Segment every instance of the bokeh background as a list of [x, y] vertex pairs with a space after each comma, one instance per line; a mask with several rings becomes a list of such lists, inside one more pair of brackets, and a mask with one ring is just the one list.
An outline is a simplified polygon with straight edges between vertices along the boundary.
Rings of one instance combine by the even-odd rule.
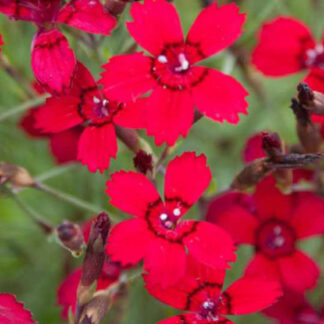
[[[122, 219], [126, 216], [116, 210], [112, 210], [104, 193], [105, 184], [110, 172], [120, 169], [131, 169], [133, 155], [121, 142], [117, 159], [112, 162], [110, 170], [102, 174], [92, 174], [78, 164], [57, 165], [48, 148], [48, 140], [30, 138], [17, 126], [25, 108], [32, 104], [31, 99], [27, 98], [23, 88], [33, 80], [30, 64], [30, 45], [36, 28], [27, 22], [9, 21], [5, 16], [0, 15], [0, 31], [4, 39], [3, 53], [9, 61], [19, 72], [24, 79], [20, 82], [15, 82], [4, 70], [0, 68], [0, 115], [15, 110], [21, 111], [0, 122], [0, 160], [23, 166], [34, 176], [48, 185], [62, 192], [92, 204], [94, 208], [110, 210], [117, 218]], [[206, 64], [231, 74], [241, 81], [250, 92], [249, 101], [249, 115], [242, 117], [239, 125], [218, 124], [204, 118], [195, 124], [187, 138], [180, 141], [174, 155], [188, 150], [206, 153], [213, 173], [213, 183], [205, 197], [211, 196], [227, 188], [242, 167], [242, 150], [247, 139], [256, 132], [264, 129], [278, 132], [284, 141], [290, 144], [297, 142], [294, 117], [289, 108], [290, 100], [295, 94], [296, 85], [304, 77], [303, 73], [279, 79], [267, 79], [248, 65], [239, 65], [233, 51], [228, 50], [207, 60]], [[63, 323], [56, 302], [57, 287], [65, 276], [81, 263], [80, 259], [75, 259], [58, 245], [52, 236], [48, 237], [30, 220], [14, 200], [1, 193], [0, 198], [0, 291], [16, 294], [19, 300], [23, 300], [39, 322], [49, 324]], [[235, 1], [247, 15], [244, 33], [236, 44], [235, 52], [239, 51], [248, 62], [250, 52], [256, 41], [255, 34], [264, 21], [280, 15], [293, 16], [305, 22], [312, 30], [317, 38], [321, 38], [324, 22], [324, 1], [300, 0], [243, 0]], [[175, 313], [173, 309], [163, 305], [149, 296], [143, 287], [143, 281], [139, 280], [130, 286], [124, 300], [112, 313], [105, 323], [136, 324], [152, 324]], [[122, 22], [129, 18], [126, 10], [111, 37], [104, 38], [95, 36], [102, 44], [98, 53], [94, 54], [79, 39], [81, 32], [64, 27], [63, 29], [78, 57], [99, 79], [100, 67], [111, 56], [119, 53], [133, 43]], [[81, 222], [90, 218], [94, 213], [30, 188], [19, 193], [20, 199], [43, 218], [57, 225], [64, 219]], [[201, 7], [200, 0], [175, 0], [175, 4], [179, 10], [185, 31], [189, 28]], [[229, 282], [240, 276], [252, 252], [247, 246], [238, 249], [238, 261], [228, 275]], [[310, 239], [303, 247], [324, 269], [324, 255], [320, 250], [320, 239]], [[272, 323], [263, 316], [259, 314], [234, 318], [234, 323]], [[308, 294], [315, 305], [321, 305], [323, 300], [323, 277], [317, 288]], [[198, 218], [202, 216], [196, 205], [188, 216]], [[155, 148], [157, 155], [163, 148]], [[153, 141], [142, 134], [153, 146]], [[119, 311], [118, 322], [114, 315]], [[251, 80], [247, 81], [246, 69]]]

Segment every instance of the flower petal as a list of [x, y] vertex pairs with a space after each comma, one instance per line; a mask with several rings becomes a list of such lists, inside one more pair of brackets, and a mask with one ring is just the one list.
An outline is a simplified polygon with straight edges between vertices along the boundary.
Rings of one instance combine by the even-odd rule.
[[183, 42], [183, 37], [181, 25], [179, 17], [174, 5], [171, 4], [164, 0], [145, 0], [144, 4], [136, 3], [133, 4], [130, 11], [134, 22], [128, 22], [127, 25], [129, 31], [133, 38], [146, 50], [154, 55], [160, 55], [166, 45]]
[[275, 303], [282, 294], [281, 286], [278, 281], [269, 281], [255, 277], [249, 277], [245, 276], [231, 284], [223, 294], [229, 301], [227, 307], [219, 312], [222, 314], [233, 315], [242, 315], [257, 312], [270, 306]]
[[156, 84], [156, 82], [152, 76], [151, 71], [151, 64], [152, 66], [151, 58], [143, 55], [143, 53], [130, 54], [120, 55], [112, 57], [108, 63], [102, 66], [105, 70], [102, 74], [102, 79], [98, 82], [104, 86], [103, 91], [106, 97], [116, 101], [124, 102], [133, 101], [139, 96], [151, 90]]
[[209, 185], [212, 175], [209, 167], [206, 165], [207, 161], [205, 155], [196, 156], [194, 152], [185, 152], [180, 156], [173, 159], [168, 165], [166, 171], [164, 193], [166, 200], [171, 199], [179, 199], [189, 205], [193, 205], [202, 195]]
[[121, 222], [114, 226], [110, 234], [109, 234], [106, 248], [106, 252], [111, 258], [110, 260], [113, 262], [119, 262], [123, 266], [130, 265], [134, 265], [144, 258], [150, 245], [153, 238], [151, 233], [148, 229], [146, 224], [143, 220], [137, 219], [129, 219]]
[[242, 33], [242, 27], [246, 18], [246, 14], [239, 14], [239, 7], [235, 4], [228, 4], [220, 7], [215, 3], [202, 10], [196, 19], [189, 32], [187, 38], [187, 43], [196, 44], [204, 55], [204, 57], [208, 57], [232, 45]]
[[224, 269], [229, 268], [228, 263], [235, 261], [236, 257], [234, 252], [235, 248], [233, 241], [228, 233], [219, 227], [213, 224], [205, 222], [189, 221], [184, 221], [181, 223], [197, 223], [193, 230], [184, 237], [183, 241], [188, 250], [190, 255], [205, 265], [214, 268]]
[[282, 282], [287, 286], [294, 290], [302, 292], [315, 286], [320, 274], [320, 270], [316, 263], [308, 256], [302, 252], [296, 251], [290, 256], [278, 259], [278, 263], [282, 278]]
[[213, 199], [208, 208], [206, 220], [218, 225], [227, 231], [232, 237], [236, 244], [255, 244], [255, 231], [258, 225], [258, 221], [252, 213], [253, 208], [251, 196], [246, 194], [233, 192], [229, 192]]
[[79, 114], [78, 110], [79, 98], [74, 97], [70, 96], [64, 96], [62, 97], [54, 97], [46, 99], [46, 104], [38, 108], [36, 115], [36, 122], [35, 126], [45, 132], [53, 133], [60, 132], [75, 126], [83, 122], [83, 120]]
[[265, 279], [277, 281], [280, 280], [280, 275], [278, 266], [276, 262], [277, 261], [271, 260], [269, 259], [262, 254], [261, 253], [257, 253], [247, 266], [245, 270], [245, 275], [250, 276], [256, 276], [261, 277]]
[[106, 193], [111, 199], [110, 204], [129, 214], [140, 217], [144, 217], [149, 205], [161, 199], [155, 187], [145, 175], [131, 171], [127, 172], [123, 171], [119, 171], [111, 175], [111, 180], [107, 181], [106, 185], [107, 187]]
[[1, 308], [0, 316], [0, 323], [9, 324], [34, 324], [36, 323], [32, 318], [31, 312], [25, 309], [23, 304], [17, 301], [14, 295], [4, 293], [0, 293], [0, 310]]
[[172, 91], [159, 87], [156, 88], [148, 99], [147, 104], [147, 113], [146, 122], [147, 135], [154, 135], [156, 145], [161, 145], [164, 141], [170, 146], [174, 145], [180, 135], [186, 137], [193, 122], [194, 111], [191, 96], [185, 91]]
[[248, 94], [241, 84], [233, 78], [218, 71], [213, 69], [208, 69], [201, 67], [195, 67], [195, 69], [203, 69], [206, 71], [205, 76], [201, 81], [192, 86], [192, 92], [194, 101], [199, 111], [208, 117], [216, 121], [221, 122], [226, 121], [233, 124], [239, 123], [239, 113], [247, 114], [247, 108], [248, 104], [245, 100], [245, 98]]
[[281, 76], [286, 75], [300, 71], [304, 67], [304, 63], [301, 57], [307, 48], [314, 47], [315, 43], [312, 37], [310, 30], [302, 22], [290, 17], [279, 17], [268, 23], [264, 24], [259, 35], [259, 41], [252, 54], [252, 62], [258, 70], [269, 76]]
[[263, 180], [256, 186], [256, 190], [254, 195], [256, 206], [257, 212], [257, 216], [261, 219], [276, 218], [284, 220], [289, 220], [292, 216], [292, 209], [293, 205], [292, 196], [288, 194], [282, 194], [276, 186], [276, 182], [274, 176], [268, 176]]
[[310, 192], [298, 192], [293, 194], [294, 196], [294, 203], [293, 216], [291, 222], [294, 227], [296, 232], [299, 239], [303, 239], [307, 237], [324, 233], [324, 203], [323, 199]]
[[153, 285], [160, 285], [163, 290], [174, 285], [178, 283], [180, 279], [184, 276], [186, 269], [186, 255], [184, 247], [180, 244], [176, 243], [172, 243], [166, 240], [157, 238], [149, 245], [148, 249], [147, 254], [144, 260], [144, 268], [147, 273], [147, 280]]
[[74, 127], [65, 131], [51, 135], [50, 140], [50, 148], [52, 153], [56, 160], [58, 164], [76, 161], [77, 157], [78, 143], [83, 129], [80, 125], [79, 127]]
[[324, 93], [324, 71], [320, 68], [313, 68], [309, 74], [308, 74], [304, 80], [304, 82], [306, 82], [312, 90], [315, 90], [319, 92]]
[[83, 165], [87, 165], [89, 172], [95, 172], [99, 170], [101, 174], [104, 170], [109, 168], [110, 163], [110, 159], [116, 157], [117, 149], [117, 141], [114, 126], [111, 124], [107, 124], [100, 126], [87, 126], [80, 137], [78, 149], [78, 160], [80, 160]]
[[74, 54], [69, 45], [67, 40], [60, 31], [53, 29], [51, 30], [39, 33], [35, 38], [32, 45], [32, 53], [31, 64], [36, 78], [48, 92], [55, 94], [61, 94], [65, 91], [70, 88], [72, 79], [76, 66], [76, 59]]
[[111, 31], [116, 25], [116, 19], [107, 11], [105, 9], [102, 3], [98, 0], [72, 0], [63, 7], [60, 11], [58, 17], [59, 22], [63, 23], [90, 33], [94, 33], [98, 34], [109, 35]]
[[242, 156], [243, 154], [243, 160], [245, 163], [249, 163], [257, 159], [265, 157], [266, 155], [262, 147], [263, 139], [263, 133], [259, 132], [250, 137], [247, 141]]
[[128, 128], [136, 128], [138, 129], [145, 128], [146, 122], [146, 118], [145, 118], [147, 111], [147, 98], [138, 98], [135, 102], [131, 102], [123, 104], [121, 109], [114, 117], [114, 123], [120, 126]]

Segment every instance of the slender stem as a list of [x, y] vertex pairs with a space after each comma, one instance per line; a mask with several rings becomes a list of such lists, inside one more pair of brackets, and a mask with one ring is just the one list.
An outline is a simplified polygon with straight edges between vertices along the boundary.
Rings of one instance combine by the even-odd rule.
[[43, 221], [39, 214], [27, 205], [10, 189], [8, 187], [4, 186], [5, 191], [16, 203], [26, 214], [26, 215], [42, 229], [45, 234], [49, 234], [53, 232], [54, 228], [54, 226], [53, 226], [47, 222]]
[[69, 163], [69, 164], [56, 167], [44, 173], [39, 175], [34, 178], [37, 182], [43, 182], [52, 178], [60, 175], [77, 167], [77, 164], [73, 163]]
[[0, 122], [12, 117], [25, 111], [28, 109], [38, 105], [42, 103], [45, 97], [46, 96], [42, 96], [28, 101], [24, 103], [13, 108], [9, 109], [0, 115]]
[[[105, 211], [108, 213], [108, 211], [101, 207], [96, 206], [92, 204], [82, 200], [76, 197], [69, 194], [65, 193], [39, 182], [35, 182], [37, 183], [33, 187], [52, 196], [60, 200], [70, 203], [70, 204], [93, 213], [99, 213]], [[108, 214], [111, 215], [111, 213]]]

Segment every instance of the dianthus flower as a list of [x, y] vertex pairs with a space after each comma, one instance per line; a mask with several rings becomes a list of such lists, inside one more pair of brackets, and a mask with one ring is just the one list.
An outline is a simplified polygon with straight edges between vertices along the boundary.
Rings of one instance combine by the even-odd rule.
[[324, 84], [323, 80], [324, 74], [324, 51], [323, 40], [317, 42], [313, 37], [309, 28], [295, 18], [289, 17], [279, 17], [265, 24], [264, 24], [259, 34], [258, 42], [252, 54], [252, 63], [263, 73], [268, 76], [277, 77], [288, 75], [304, 70], [310, 72], [304, 81], [309, 84], [312, 89], [324, 92]]
[[84, 123], [85, 127], [80, 137], [78, 145], [78, 160], [87, 165], [88, 169], [92, 172], [100, 171], [109, 168], [110, 159], [116, 157], [117, 149], [117, 142], [115, 130], [115, 124], [126, 127], [142, 127], [139, 123], [141, 112], [141, 102], [125, 104], [119, 102], [111, 101], [102, 94], [90, 72], [79, 61], [76, 72], [69, 92], [62, 96], [55, 96], [47, 99], [46, 104], [38, 108], [36, 115], [36, 127], [47, 133], [58, 133]]
[[[83, 128], [82, 126], [77, 126], [59, 133], [51, 134], [44, 133], [35, 127], [36, 120], [36, 116], [38, 107], [34, 107], [26, 111], [26, 112], [22, 117], [19, 122], [19, 126], [29, 137], [39, 139], [49, 139], [49, 147], [52, 154], [58, 164], [66, 163], [77, 160], [77, 147], [80, 136], [82, 132]], [[37, 82], [33, 82], [32, 86], [36, 93], [41, 94], [45, 92], [43, 90]]]
[[230, 192], [215, 198], [209, 206], [206, 219], [211, 222], [219, 225], [230, 233], [237, 244], [249, 244], [255, 247], [255, 255], [245, 271], [247, 275], [260, 275], [279, 280], [288, 287], [297, 291], [302, 291], [311, 288], [315, 285], [319, 275], [319, 268], [313, 260], [297, 248], [297, 243], [307, 238], [324, 233], [324, 203], [322, 199], [311, 192], [294, 192], [290, 194], [283, 194], [276, 188], [274, 177], [270, 175], [257, 185], [255, 193], [251, 195], [240, 193]]
[[164, 287], [175, 284], [185, 273], [186, 265], [186, 251], [198, 259], [202, 263], [215, 268], [226, 268], [229, 262], [235, 260], [234, 245], [229, 235], [223, 230], [217, 226], [203, 221], [187, 220], [180, 219], [200, 197], [206, 189], [211, 179], [210, 169], [206, 165], [206, 159], [204, 155], [197, 156], [191, 152], [186, 152], [169, 163], [166, 170], [164, 192], [164, 200], [162, 200], [157, 190], [147, 177], [142, 174], [131, 171], [127, 172], [121, 171], [113, 174], [107, 184], [107, 194], [111, 199], [110, 203], [125, 212], [132, 214], [135, 218], [121, 222], [114, 227], [108, 238], [107, 251], [113, 261], [119, 262], [123, 265], [137, 263], [144, 258], [144, 268], [149, 274], [151, 281]]
[[109, 35], [111, 30], [115, 25], [115, 18], [109, 14], [99, 0], [72, 0], [63, 6], [61, 6], [61, 0], [0, 0], [0, 12], [8, 16], [12, 19], [29, 21], [33, 22], [37, 25], [38, 30], [33, 39], [31, 60], [32, 68], [37, 79], [44, 87], [48, 91], [55, 94], [60, 93], [69, 88], [77, 63], [74, 53], [70, 48], [67, 40], [63, 34], [56, 28], [59, 23], [66, 24], [90, 33]]
[[324, 324], [324, 309], [318, 311], [308, 302], [303, 294], [297, 293], [289, 290], [285, 290], [282, 298], [280, 298], [279, 302], [264, 311], [265, 314], [272, 318], [276, 319], [278, 324]]
[[274, 281], [268, 281], [260, 278], [250, 277], [243, 277], [234, 282], [224, 291], [223, 286], [225, 275], [225, 271], [212, 269], [200, 264], [192, 258], [188, 258], [186, 274], [177, 285], [166, 289], [162, 289], [158, 286], [151, 283], [149, 277], [145, 276], [146, 287], [151, 295], [165, 303], [178, 309], [188, 311], [188, 313], [181, 314], [159, 322], [159, 324], [210, 324], [214, 323], [225, 324], [232, 324], [232, 322], [225, 317], [225, 315], [240, 315], [247, 314], [259, 311], [270, 306], [281, 296], [281, 288], [279, 283]]
[[16, 300], [15, 296], [5, 293], [0, 293], [0, 324], [36, 324], [36, 322], [32, 319], [32, 315], [30, 311], [24, 309], [24, 305]]
[[144, 4], [138, 3], [132, 4], [131, 13], [133, 20], [127, 24], [129, 32], [139, 45], [149, 52], [151, 56], [145, 55], [139, 52], [132, 54], [114, 56], [104, 67], [106, 69], [100, 82], [104, 85], [104, 93], [116, 101], [129, 101], [151, 90], [153, 90], [146, 103], [146, 111], [145, 116], [147, 133], [155, 137], [156, 144], [160, 145], [164, 142], [172, 146], [180, 135], [186, 136], [193, 122], [194, 112], [194, 106], [203, 114], [210, 118], [219, 122], [227, 121], [236, 124], [239, 120], [239, 113], [247, 114], [246, 90], [235, 79], [214, 69], [195, 65], [199, 62], [215, 54], [231, 45], [240, 36], [245, 18], [245, 14], [239, 14], [238, 7], [234, 4], [226, 5], [219, 7], [214, 3], [200, 13], [191, 28], [185, 41], [184, 39], [179, 16], [173, 5], [165, 0], [145, 0]]

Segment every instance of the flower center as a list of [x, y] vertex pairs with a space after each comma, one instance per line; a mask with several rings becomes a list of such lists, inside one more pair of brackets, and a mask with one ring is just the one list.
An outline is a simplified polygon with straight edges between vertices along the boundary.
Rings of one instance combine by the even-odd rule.
[[180, 208], [174, 208], [172, 212], [167, 211], [163, 211], [160, 215], [159, 217], [162, 225], [164, 227], [167, 229], [173, 229], [175, 228], [180, 215], [181, 215], [181, 211]]
[[309, 309], [304, 309], [300, 311], [299, 311], [296, 317], [296, 323], [305, 324], [315, 324], [320, 323], [321, 320], [318, 315], [313, 310]]
[[210, 321], [217, 321], [219, 320], [218, 309], [218, 304], [212, 299], [209, 298], [203, 302], [201, 306], [201, 309], [199, 314], [202, 318], [207, 320]]
[[306, 59], [305, 63], [307, 67], [316, 67], [322, 69], [324, 69], [324, 46], [321, 44], [317, 44], [315, 47], [306, 51]]
[[151, 73], [159, 85], [166, 89], [174, 91], [182, 91], [194, 86], [201, 82], [207, 74], [206, 69], [201, 69], [193, 68], [192, 65], [197, 54], [197, 48], [196, 48], [187, 44], [168, 44], [156, 58], [152, 59]]
[[295, 247], [296, 236], [294, 231], [290, 225], [282, 221], [275, 219], [271, 219], [260, 226], [258, 230], [256, 235], [256, 239], [257, 249], [266, 255], [271, 258], [275, 258], [284, 256], [289, 255], [294, 251]]

